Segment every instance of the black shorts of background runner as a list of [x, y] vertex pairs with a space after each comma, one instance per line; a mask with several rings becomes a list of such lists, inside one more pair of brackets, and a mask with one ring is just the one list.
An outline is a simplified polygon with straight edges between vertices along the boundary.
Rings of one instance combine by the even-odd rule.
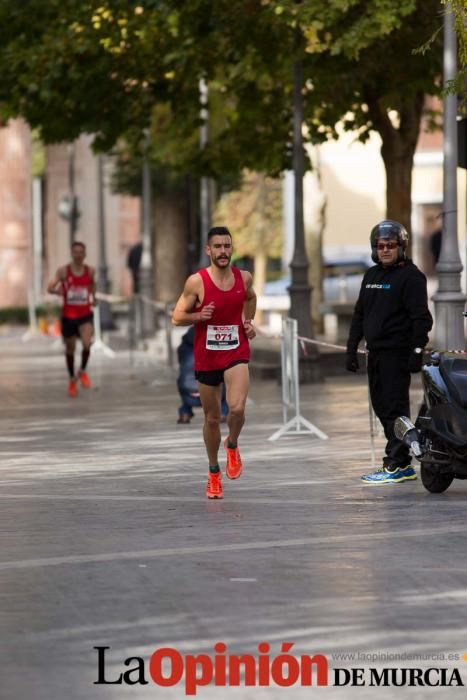
[[75, 319], [64, 317], [61, 318], [61, 332], [63, 338], [70, 338], [75, 336], [79, 337], [80, 335], [79, 329], [81, 325], [93, 322], [93, 314], [91, 314]]
[[224, 382], [224, 372], [233, 367], [240, 364], [248, 364], [248, 361], [244, 360], [237, 360], [239, 361], [232, 362], [229, 366], [222, 370], [202, 371], [195, 371], [195, 377], [197, 381], [203, 384], [210, 386], [218, 386]]

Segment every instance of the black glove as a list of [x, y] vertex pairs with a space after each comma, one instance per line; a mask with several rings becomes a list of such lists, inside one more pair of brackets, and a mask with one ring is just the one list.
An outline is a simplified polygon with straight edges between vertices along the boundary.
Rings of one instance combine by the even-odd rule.
[[359, 369], [359, 365], [358, 356], [357, 352], [347, 352], [346, 357], [346, 369], [351, 372], [355, 372]]
[[423, 363], [423, 352], [418, 353], [412, 352], [409, 358], [408, 365], [408, 369], [410, 373], [417, 373], [421, 371]]

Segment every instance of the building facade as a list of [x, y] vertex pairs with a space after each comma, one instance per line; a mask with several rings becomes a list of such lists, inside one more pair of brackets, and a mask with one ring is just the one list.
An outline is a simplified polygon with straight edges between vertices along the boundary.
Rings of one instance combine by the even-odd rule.
[[20, 120], [13, 120], [7, 128], [0, 129], [0, 307], [15, 307], [26, 306], [28, 294], [28, 281], [31, 275], [31, 262], [30, 255], [32, 228], [31, 189], [31, 143], [30, 132], [25, 123]]
[[[33, 183], [31, 137], [29, 127], [22, 120], [16, 120], [0, 130], [0, 307], [25, 307], [32, 298], [37, 305], [44, 300], [47, 282], [58, 267], [70, 259], [70, 224], [59, 212], [70, 193], [70, 147], [65, 144], [51, 146], [46, 149], [46, 170], [41, 182]], [[110, 192], [110, 162], [104, 162], [103, 191], [106, 259], [111, 291], [118, 295], [130, 294], [131, 280], [126, 264], [129, 248], [140, 240], [140, 198], [115, 195]], [[98, 268], [101, 263], [99, 239], [100, 231], [98, 159], [91, 151], [91, 137], [83, 136], [74, 143], [74, 183], [80, 212], [74, 239], [82, 241], [87, 245], [88, 263]]]
[[[70, 193], [71, 148], [66, 143], [46, 148], [46, 172], [40, 187], [33, 188], [31, 134], [24, 121], [16, 120], [0, 130], [0, 307], [25, 307], [30, 299], [40, 302], [48, 280], [57, 268], [69, 259], [70, 224], [59, 212]], [[306, 175], [304, 187], [305, 214], [308, 243], [314, 236], [320, 239], [308, 246], [315, 257], [323, 251], [325, 257], [339, 258], [365, 254], [369, 251], [369, 233], [374, 224], [385, 217], [385, 174], [380, 152], [380, 139], [375, 133], [364, 146], [350, 133], [346, 133], [337, 141], [329, 142], [312, 150], [315, 171]], [[443, 169], [442, 132], [430, 133], [422, 128], [414, 164], [412, 190], [412, 217], [413, 251], [415, 261], [433, 280], [435, 275], [431, 236], [440, 229], [443, 194]], [[140, 199], [112, 194], [109, 186], [111, 161], [104, 158], [104, 217], [106, 263], [111, 292], [121, 296], [131, 293], [131, 279], [126, 264], [129, 248], [141, 239]], [[91, 150], [91, 137], [83, 136], [74, 143], [74, 186], [80, 212], [74, 238], [87, 244], [88, 262], [98, 269], [101, 263], [98, 160]], [[465, 267], [466, 234], [467, 170], [458, 169], [458, 230], [461, 256]], [[289, 200], [293, 197], [293, 185], [286, 179], [284, 264], [288, 265], [293, 251], [293, 209]], [[184, 252], [158, 243], [156, 238], [156, 262], [161, 255], [168, 275], [177, 266]], [[163, 279], [156, 281], [156, 295]], [[163, 222], [156, 222], [158, 230]], [[462, 279], [465, 286], [466, 270]]]

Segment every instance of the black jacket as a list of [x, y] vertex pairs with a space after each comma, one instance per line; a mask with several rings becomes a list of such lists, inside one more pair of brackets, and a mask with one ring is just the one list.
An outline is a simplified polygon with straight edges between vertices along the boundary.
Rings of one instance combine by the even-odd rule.
[[355, 352], [361, 339], [365, 338], [368, 349], [372, 351], [400, 350], [409, 352], [416, 347], [424, 347], [428, 340], [428, 334], [432, 327], [433, 320], [428, 307], [426, 277], [410, 260], [386, 269], [380, 263], [372, 267], [365, 273], [352, 319], [347, 346], [347, 352]]
[[128, 254], [127, 263], [128, 268], [130, 269], [133, 281], [133, 292], [137, 295], [140, 291], [140, 268], [142, 256], [143, 246], [141, 242], [131, 247]]

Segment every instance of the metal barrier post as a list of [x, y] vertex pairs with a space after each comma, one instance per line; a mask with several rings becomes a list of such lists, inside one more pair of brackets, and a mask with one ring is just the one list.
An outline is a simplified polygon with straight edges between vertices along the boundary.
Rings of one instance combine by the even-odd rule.
[[291, 327], [282, 321], [281, 350], [281, 380], [282, 398], [283, 420], [284, 425], [288, 420], [288, 410], [290, 402], [290, 389], [289, 382], [291, 374], [290, 363], [290, 356], [289, 349], [291, 346], [291, 342], [288, 334]]
[[129, 353], [129, 357], [130, 365], [134, 365], [134, 353], [136, 346], [136, 307], [139, 301], [138, 297], [134, 293], [130, 299], [129, 303], [128, 324], [128, 335]]
[[366, 362], [366, 366], [368, 389], [369, 418], [370, 435], [371, 455], [372, 467], [373, 471], [376, 467], [375, 446], [375, 417], [374, 410], [372, 405], [368, 372], [368, 354], [365, 355]]
[[172, 337], [172, 323], [171, 319], [172, 313], [174, 307], [172, 303], [167, 303], [165, 310], [165, 328], [166, 332], [167, 354], [167, 361], [170, 368], [173, 368], [174, 364], [174, 357]]
[[40, 331], [38, 327], [34, 295], [30, 287], [27, 294], [28, 302], [28, 318], [29, 324], [28, 329], [21, 338], [22, 342], [26, 342], [32, 338], [37, 337], [41, 335]]
[[108, 346], [103, 342], [101, 335], [101, 329], [100, 314], [99, 305], [98, 303], [94, 309], [94, 341], [92, 347], [93, 352], [101, 352], [108, 357], [115, 358], [115, 352]]
[[[296, 319], [287, 318], [283, 320], [282, 331], [281, 356], [282, 378], [281, 376], [284, 425], [267, 439], [274, 441], [278, 439], [283, 435], [290, 433], [301, 434], [313, 434], [324, 440], [329, 437], [313, 424], [304, 418], [300, 413], [299, 380], [298, 341], [298, 323]], [[291, 419], [287, 420], [289, 410], [293, 410], [294, 414]]]

